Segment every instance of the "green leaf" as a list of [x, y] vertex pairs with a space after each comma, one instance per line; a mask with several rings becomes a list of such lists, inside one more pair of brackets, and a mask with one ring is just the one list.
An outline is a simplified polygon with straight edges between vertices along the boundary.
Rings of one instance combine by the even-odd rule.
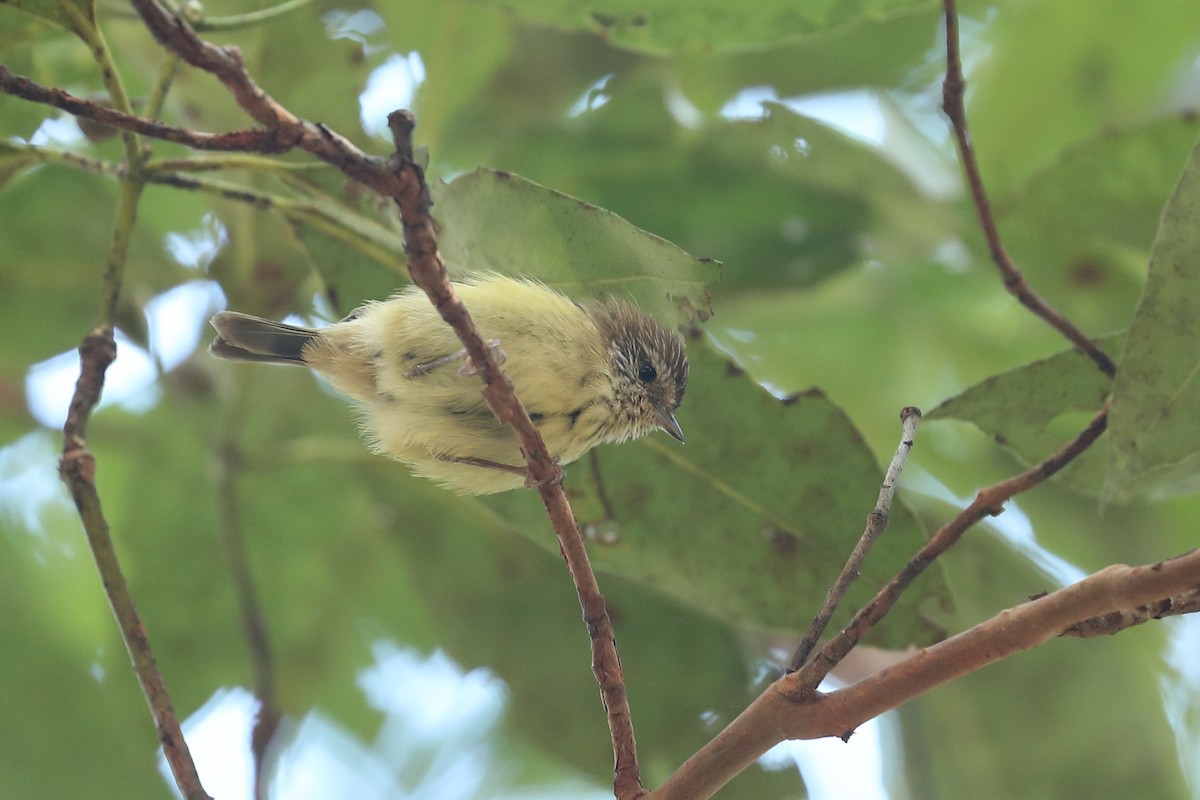
[[707, 49], [764, 47], [881, 17], [897, 16], [926, 6], [921, 0], [861, 0], [855, 3], [843, 3], [836, 0], [813, 0], [803, 3], [767, 0], [756, 4], [752, 14], [742, 7], [711, 0], [692, 2], [685, 0], [607, 0], [589, 3], [585, 8], [569, 0], [496, 0], [490, 4], [505, 10], [526, 22], [563, 29], [593, 32], [622, 47], [649, 52], [660, 52], [683, 49]]
[[433, 188], [436, 204], [433, 212], [440, 225], [439, 249], [453, 273], [488, 270], [532, 276], [573, 297], [613, 294], [618, 290], [632, 297], [646, 312], [663, 316], [674, 313], [682, 322], [700, 322], [710, 313], [706, 285], [718, 279], [718, 265], [693, 257], [666, 240], [639, 229], [613, 213], [506, 172], [482, 169]]
[[1039, 292], [1085, 332], [1126, 330], [1145, 281], [1146, 266], [1165, 198], [1169, 196], [1179, 178], [1180, 165], [1186, 160], [1200, 132], [1200, 119], [1183, 115], [1098, 131], [1096, 135], [1063, 151], [1049, 167], [1034, 174], [1025, 184], [1010, 193], [995, 210], [1007, 249]]
[[53, 23], [73, 32], [77, 32], [82, 24], [95, 25], [94, 0], [0, 0], [0, 6], [7, 6]]
[[456, 157], [469, 163], [498, 164], [602, 206], [696, 254], [713, 257], [727, 265], [723, 276], [730, 289], [814, 284], [867, 259], [886, 263], [924, 261], [958, 223], [897, 164], [923, 157], [921, 174], [945, 178], [947, 163], [928, 162], [929, 145], [904, 148], [900, 140], [921, 141], [915, 130], [884, 97], [878, 102], [886, 120], [887, 148], [864, 143], [778, 103], [764, 103], [761, 118], [731, 120], [719, 117], [686, 127], [673, 117], [667, 99], [678, 96], [675, 76], [659, 65], [647, 62], [633, 68], [617, 68], [599, 93], [604, 105], [575, 117], [543, 111], [515, 121], [508, 133], [482, 138], [474, 133], [491, 119], [508, 114], [504, 99], [535, 81], [513, 67], [455, 124], [451, 141]]
[[[986, 379], [941, 404], [926, 415], [925, 420], [956, 419], [971, 422], [1027, 464], [1039, 463], [1075, 436], [1102, 407], [1112, 387], [1110, 380], [1097, 370], [1093, 362], [1077, 350], [1072, 349]], [[1105, 470], [1104, 448], [1093, 446], [1061, 473], [1060, 477], [1076, 488], [1092, 494], [1099, 494]], [[1117, 358], [1124, 336], [1114, 335], [1098, 340], [1097, 344], [1112, 357]]]
[[420, 121], [419, 135], [437, 158], [442, 156], [441, 138], [446, 120], [473, 103], [480, 89], [493, 75], [511, 47], [508, 35], [510, 22], [502, 12], [479, 3], [448, 0], [432, 3], [427, 0], [396, 0], [375, 5], [387, 24], [387, 35], [398, 53], [418, 52], [426, 69], [426, 81], [418, 87], [414, 108]]
[[[596, 568], [639, 581], [718, 618], [755, 630], [796, 631], [806, 626], [857, 541], [878, 493], [882, 472], [849, 418], [820, 392], [812, 391], [780, 401], [702, 343], [690, 346], [691, 378], [678, 418], [689, 439], [685, 446], [657, 434], [637, 443], [600, 448], [594, 470], [585, 459], [568, 468], [566, 485], [580, 523], [597, 538], [589, 550]], [[890, 527], [870, 557], [834, 624], [846, 621], [849, 612], [865, 602], [924, 542], [924, 532], [901, 502], [893, 505]], [[935, 633], [920, 611], [927, 600], [947, 601], [946, 587], [939, 571], [904, 596], [891, 618], [871, 636], [875, 644], [898, 647], [930, 641]], [[522, 531], [541, 531], [535, 520], [543, 511], [522, 501], [518, 492], [483, 500]], [[543, 547], [555, 543], [539, 534]]]
[[399, 221], [392, 205], [353, 183], [347, 183], [341, 174], [334, 171], [324, 171], [314, 174], [285, 176], [286, 183], [303, 195], [302, 199], [281, 201], [274, 206], [291, 224], [298, 243], [304, 249], [310, 264], [325, 282], [325, 295], [338, 314], [344, 314], [368, 301], [385, 299], [408, 280], [403, 251], [403, 234], [386, 226], [387, 221]]
[[[1200, 25], [1200, 4], [1187, 0], [1164, 0], [1155, 6], [1155, 14], [1131, 14], [1124, 0], [1093, 0], [1087, 3], [1004, 3], [1001, 13], [973, 12], [985, 22], [963, 21], [963, 49], [970, 91], [968, 111], [974, 143], [988, 188], [998, 200], [1051, 162], [1067, 147], [1093, 136], [1098, 129], [1160, 114], [1172, 94], [1185, 95], [1168, 88], [1196, 58], [1195, 32]], [[1147, 92], [1146, 86], [1157, 86], [1161, 89]]]
[[1167, 202], [1151, 254], [1147, 285], [1129, 332], [1125, 358], [1118, 373], [1113, 397], [1110, 433], [1110, 459], [1104, 494], [1110, 497], [1133, 479], [1174, 464], [1195, 475], [1200, 444], [1200, 383], [1195, 379], [1200, 368], [1200, 220], [1200, 144], [1188, 160], [1173, 196]]
[[0, 191], [10, 181], [14, 179], [39, 160], [36, 154], [24, 148], [18, 148], [4, 141], [0, 141]]

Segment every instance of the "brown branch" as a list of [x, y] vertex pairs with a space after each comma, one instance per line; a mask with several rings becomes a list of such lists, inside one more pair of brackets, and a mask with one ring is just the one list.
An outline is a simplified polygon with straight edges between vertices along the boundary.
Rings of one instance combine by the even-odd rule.
[[415, 163], [412, 150], [413, 118], [402, 111], [388, 116], [396, 144], [396, 155], [390, 162], [370, 157], [330, 129], [296, 117], [257, 85], [246, 70], [239, 51], [233, 47], [218, 47], [201, 39], [183, 18], [169, 13], [153, 0], [131, 0], [133, 6], [160, 44], [194, 66], [211, 73], [223, 83], [243, 109], [282, 141], [303, 149], [383, 195], [394, 198], [401, 215], [409, 271], [414, 283], [422, 288], [446, 322], [453, 327], [485, 385], [483, 396], [498, 420], [513, 427], [527, 461], [530, 482], [537, 487], [560, 542], [560, 547], [576, 586], [592, 643], [592, 665], [606, 707], [615, 756], [614, 792], [622, 800], [642, 794], [630, 713], [612, 626], [571, 509], [561, 488], [561, 473], [529, 417], [450, 284], [437, 247], [429, 211], [432, 203], [421, 167]]
[[290, 149], [292, 144], [281, 142], [274, 132], [262, 130], [248, 130], [217, 134], [193, 131], [119, 111], [97, 102], [78, 97], [59, 89], [45, 87], [25, 77], [16, 75], [0, 63], [0, 91], [34, 102], [50, 105], [76, 116], [118, 129], [130, 131], [157, 139], [185, 145], [198, 150], [280, 153]]
[[956, 0], [944, 0], [947, 61], [946, 77], [943, 86], [943, 109], [951, 123], [979, 222], [989, 247], [992, 259], [999, 269], [1005, 288], [1023, 305], [1058, 331], [1096, 364], [1099, 370], [1110, 378], [1116, 375], [1116, 367], [1112, 359], [1059, 312], [1032, 290], [1025, 277], [1013, 262], [1002, 241], [979, 170], [968, 127], [964, 102], [965, 85], [960, 56]]
[[829, 590], [822, 606], [795, 650], [787, 671], [794, 672], [800, 669], [806, 662], [853, 582], [859, 577], [862, 566], [871, 549], [887, 527], [890, 517], [890, 509], [897, 481], [913, 444], [922, 415], [917, 407], [905, 407], [900, 413], [902, 428], [901, 440], [886, 472], [877, 500], [876, 506], [868, 516], [866, 528], [839, 576]]
[[95, 485], [95, 459], [85, 441], [86, 428], [92, 411], [100, 399], [106, 371], [117, 355], [112, 327], [103, 325], [90, 330], [80, 345], [81, 369], [64, 428], [64, 444], [59, 473], [72, 494], [109, 601], [131, 660], [133, 668], [154, 719], [158, 739], [180, 790], [188, 800], [211, 800], [203, 788], [180, 727], [162, 676], [154, 659], [147, 634], [135, 607], [117, 557]]
[[1093, 419], [1089, 425], [1068, 444], [1039, 464], [1011, 478], [981, 490], [970, 505], [961, 511], [937, 532], [888, 584], [881, 588], [874, 598], [856, 614], [847, 626], [825, 645], [817, 655], [795, 674], [799, 676], [792, 685], [802, 695], [811, 694], [826, 676], [864, 636], [884, 618], [902, 594], [928, 566], [944, 553], [972, 526], [984, 518], [1002, 513], [1004, 503], [1016, 495], [1041, 483], [1056, 473], [1089, 448], [1107, 428], [1109, 408], [1105, 407]]
[[632, 722], [613, 628], [572, 510], [561, 485], [562, 473], [509, 381], [493, 358], [492, 349], [477, 331], [468, 312], [451, 285], [437, 247], [429, 211], [432, 203], [421, 167], [413, 163], [413, 129], [416, 121], [408, 111], [390, 113], [388, 120], [396, 146], [399, 170], [413, 171], [417, 180], [402, 183], [407, 189], [394, 196], [403, 223], [406, 259], [413, 282], [424, 290], [445, 321], [453, 327], [485, 385], [483, 396], [498, 420], [513, 427], [528, 465], [530, 485], [536, 485], [559, 541], [560, 549], [575, 585], [592, 644], [592, 667], [605, 705], [614, 751], [614, 794], [620, 800], [641, 796], [642, 792]]
[[588, 451], [589, 467], [594, 489], [603, 514], [603, 521], [607, 523], [616, 523], [616, 514], [612, 502], [608, 496], [600, 466], [599, 456], [597, 450], [593, 449]]
[[154, 0], [131, 0], [132, 5], [155, 38], [168, 51], [176, 53], [191, 65], [211, 73], [223, 83], [243, 110], [277, 136], [282, 147], [298, 147], [341, 170], [347, 175], [385, 196], [394, 196], [407, 189], [403, 184], [416, 178], [411, 171], [394, 169], [386, 160], [368, 155], [328, 127], [299, 118], [275, 100], [254, 82], [245, 68], [240, 51], [234, 46], [219, 47], [201, 39], [184, 18], [169, 12]]
[[[146, 629], [137, 612], [123, 574], [95, 486], [96, 459], [86, 444], [86, 426], [103, 390], [106, 371], [117, 356], [113, 326], [138, 204], [144, 183], [140, 174], [144, 156], [135, 135], [126, 133], [127, 165], [119, 187], [113, 232], [105, 262], [99, 314], [104, 322], [84, 336], [79, 349], [81, 369], [63, 430], [64, 444], [59, 468], [61, 476], [72, 494], [99, 574], [138, 681], [154, 720], [158, 739], [181, 793], [189, 800], [208, 800], [183, 735], [162, 675], [154, 659]], [[115, 75], [108, 75], [106, 82], [127, 108], [120, 82]], [[101, 39], [94, 52], [100, 65], [110, 63]], [[79, 30], [79, 34], [95, 38], [95, 31]]]
[[[255, 694], [261, 705], [251, 734], [251, 750], [253, 758], [255, 798], [267, 798], [268, 778], [263, 769], [266, 752], [281, 722], [281, 717], [275, 691], [274, 661], [264, 612], [258, 598], [254, 578], [247, 557], [237, 495], [237, 480], [243, 456], [234, 443], [235, 433], [228, 429], [226, 439], [217, 452], [217, 484], [220, 540], [232, 579], [254, 678]], [[227, 423], [227, 429], [236, 423]]]
[[1149, 621], [1177, 615], [1200, 612], [1200, 586], [1191, 591], [1134, 608], [1124, 609], [1081, 621], [1069, 627], [1061, 633], [1062, 637], [1087, 638], [1104, 635], [1113, 635], [1125, 629], [1139, 625]]
[[921, 651], [907, 659], [843, 689], [827, 694], [804, 691], [804, 671], [786, 675], [761, 694], [745, 711], [644, 800], [705, 800], [770, 748], [784, 739], [846, 738], [864, 722], [951, 681], [1014, 654], [1042, 644], [1085, 620], [1106, 616], [1122, 609], [1143, 607], [1200, 587], [1200, 551], [1193, 552], [1146, 567], [1110, 566], [1073, 585], [1002, 612], [975, 627]]

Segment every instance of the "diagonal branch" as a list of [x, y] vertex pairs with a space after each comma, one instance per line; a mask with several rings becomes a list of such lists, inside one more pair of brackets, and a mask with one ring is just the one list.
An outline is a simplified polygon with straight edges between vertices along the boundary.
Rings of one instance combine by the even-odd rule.
[[1087, 638], [1104, 635], [1113, 635], [1121, 631], [1150, 621], [1184, 614], [1200, 612], [1200, 585], [1193, 590], [1170, 597], [1166, 597], [1134, 608], [1126, 608], [1080, 621], [1062, 632], [1062, 637]]
[[215, 478], [219, 519], [218, 536], [233, 585], [253, 676], [254, 693], [261, 704], [251, 731], [250, 743], [253, 763], [255, 798], [268, 797], [268, 775], [264, 769], [268, 750], [282, 721], [275, 685], [274, 660], [267, 623], [247, 554], [237, 495], [239, 472], [243, 463], [243, 456], [236, 443], [237, 414], [227, 413], [222, 439], [215, 451]]
[[999, 270], [1005, 287], [1019, 302], [1058, 331], [1093, 361], [1101, 372], [1111, 379], [1116, 375], [1116, 367], [1112, 359], [1074, 325], [1033, 290], [1006, 250], [995, 222], [990, 202], [982, 181], [968, 127], [964, 103], [965, 84], [960, 57], [956, 0], [944, 0], [947, 60], [947, 69], [943, 89], [943, 109], [951, 123], [979, 222], [988, 244], [991, 256]]
[[78, 97], [60, 89], [45, 87], [23, 76], [15, 75], [0, 63], [0, 91], [31, 101], [52, 106], [84, 119], [161, 140], [185, 145], [198, 150], [280, 153], [290, 148], [290, 144], [281, 143], [273, 131], [248, 130], [217, 134], [193, 131], [120, 111], [97, 102]]
[[406, 259], [414, 282], [424, 290], [445, 321], [453, 327], [485, 384], [484, 398], [500, 422], [513, 426], [528, 464], [530, 483], [536, 485], [559, 541], [560, 549], [575, 585], [592, 644], [592, 668], [601, 691], [614, 748], [614, 793], [619, 800], [638, 797], [642, 792], [632, 722], [612, 623], [586, 552], [583, 539], [561, 483], [562, 474], [506, 375], [495, 361], [491, 349], [477, 331], [468, 312], [451, 285], [437, 247], [429, 211], [432, 203], [421, 168], [413, 162], [413, 129], [416, 121], [409, 112], [400, 111], [390, 114], [388, 120], [396, 145], [399, 169], [414, 171], [418, 180], [406, 184], [410, 189], [394, 196], [403, 223]]
[[794, 653], [787, 672], [795, 672], [805, 664], [854, 580], [858, 578], [866, 558], [876, 541], [881, 537], [889, 522], [891, 505], [897, 481], [913, 445], [917, 429], [923, 416], [917, 407], [905, 407], [900, 413], [902, 428], [901, 440], [885, 475], [876, 506], [868, 516], [867, 526], [841, 572], [828, 592], [825, 600]]
[[86, 335], [80, 346], [81, 370], [64, 427], [64, 445], [60, 463], [60, 475], [72, 494], [106, 593], [131, 660], [133, 668], [153, 717], [159, 742], [179, 788], [187, 800], [211, 800], [203, 788], [183, 735], [162, 675], [155, 661], [146, 630], [136, 609], [117, 556], [94, 482], [96, 467], [95, 459], [84, 438], [90, 415], [100, 398], [107, 369], [116, 358], [116, 348], [112, 326], [99, 325]]
[[799, 695], [811, 694], [832, 669], [885, 617], [905, 590], [940, 556], [946, 552], [972, 526], [986, 517], [1002, 514], [1004, 504], [1014, 496], [1041, 483], [1059, 471], [1089, 448], [1105, 431], [1108, 421], [1108, 408], [1104, 407], [1093, 419], [1090, 424], [1065, 446], [1039, 464], [1011, 478], [981, 490], [973, 502], [942, 527], [920, 550], [832, 640], [799, 671], [791, 690]]
[[1156, 564], [1136, 567], [1113, 565], [1068, 587], [1004, 611], [966, 631], [914, 654], [905, 660], [845, 688], [826, 694], [802, 691], [804, 672], [791, 673], [775, 682], [717, 736], [690, 758], [659, 788], [642, 800], [706, 800], [773, 746], [787, 739], [848, 738], [860, 724], [960, 677], [1063, 634], [1081, 622], [1149, 605], [1161, 598], [1200, 588], [1200, 549]]
[[256, 83], [246, 70], [240, 51], [233, 46], [219, 47], [201, 39], [183, 17], [170, 13], [154, 0], [131, 0], [132, 5], [155, 38], [165, 49], [178, 55], [193, 66], [211, 73], [223, 83], [243, 110], [273, 133], [283, 148], [298, 147], [332, 165], [382, 195], [393, 196], [404, 189], [403, 182], [415, 179], [410, 171], [393, 169], [386, 160], [367, 155], [344, 137], [325, 126], [298, 117], [275, 100]]
[[[849, 735], [857, 725], [918, 695], [999, 658], [997, 637], [1007, 644], [1006, 611], [992, 621], [925, 650], [890, 669], [829, 695], [816, 691], [822, 680], [888, 612], [917, 577], [971, 527], [982, 519], [1002, 512], [1004, 502], [1050, 478], [1091, 446], [1107, 428], [1108, 410], [1105, 406], [1071, 442], [1033, 468], [980, 491], [973, 502], [942, 527], [887, 585], [803, 667], [777, 680], [720, 733], [682, 764], [671, 777], [645, 800], [705, 800], [774, 745], [785, 739]], [[1090, 598], [1112, 604], [1063, 619], [1039, 616], [1047, 605], [1026, 604], [1032, 615], [1024, 618], [1033, 632], [1002, 655], [1030, 648], [1088, 618], [1124, 608], [1131, 608], [1193, 588], [1200, 580], [1200, 556], [1194, 553], [1166, 564], [1182, 564], [1182, 572], [1173, 569], [1171, 589], [1153, 588], [1147, 600], [1119, 596], [1104, 587]], [[1096, 586], [1095, 579], [1118, 568], [1112, 567], [1076, 585]], [[965, 657], [954, 649], [966, 641]], [[895, 677], [908, 675], [905, 670], [915, 671], [916, 678]], [[1062, 597], [1061, 591], [1041, 599]], [[1141, 570], [1158, 571], [1162, 564]]]

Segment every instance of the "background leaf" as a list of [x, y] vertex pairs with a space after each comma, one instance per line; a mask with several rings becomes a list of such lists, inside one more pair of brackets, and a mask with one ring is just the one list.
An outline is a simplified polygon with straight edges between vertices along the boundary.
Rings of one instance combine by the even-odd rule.
[[615, 1], [593, 4], [585, 10], [569, 2], [541, 3], [504, 0], [495, 4], [527, 22], [600, 34], [623, 46], [653, 51], [665, 49], [767, 46], [839, 26], [859, 22], [862, 18], [904, 13], [918, 4], [909, 0], [878, 0], [846, 6], [835, 2], [810, 2], [803, 5], [769, 2], [758, 7], [753, 15], [740, 14], [719, 3], [692, 4], [677, 2], [666, 2], [650, 5]]
[[[866, 524], [862, 509], [878, 494], [880, 469], [845, 414], [817, 391], [777, 400], [747, 379], [742, 371], [697, 341], [689, 350], [691, 373], [688, 395], [677, 416], [690, 441], [682, 446], [655, 436], [637, 444], [602, 448], [590, 470], [582, 461], [572, 467], [567, 485], [578, 519], [598, 540], [591, 549], [597, 567], [649, 585], [715, 617], [751, 630], [795, 633], [809, 622], [796, 614], [796, 608], [818, 608]], [[924, 541], [922, 529], [903, 505], [895, 506], [889, 528], [836, 622], [847, 622], [849, 613], [872, 596]], [[937, 579], [906, 597], [896, 612], [896, 621], [871, 639], [880, 646], [902, 648], [938, 633], [920, 610], [932, 600], [947, 604], [944, 588]], [[519, 530], [537, 531], [539, 508], [511, 493], [485, 501]], [[541, 536], [543, 546], [557, 546]]]
[[619, 293], [628, 294], [648, 313], [677, 315], [683, 322], [701, 322], [711, 312], [705, 286], [719, 277], [717, 265], [700, 262], [667, 241], [637, 229], [613, 214], [508, 173], [479, 169], [442, 187], [435, 195], [435, 217], [442, 229], [438, 246], [453, 271], [497, 271], [534, 276], [570, 296], [601, 296]]
[[[906, 404], [973, 422], [923, 425], [900, 488], [901, 504], [861, 593], [978, 490], [1046, 457], [1094, 413], [1104, 390], [1094, 372], [1002, 289], [978, 231], [940, 108], [944, 50], [939, 4], [903, 2], [772, 4], [730, 10], [655, 0], [624, 6], [402, 0], [381, 4], [306, 4], [262, 25], [205, 33], [216, 44], [238, 46], [260, 85], [295, 111], [386, 157], [385, 113], [411, 106], [437, 188], [442, 242], [454, 265], [534, 273], [574, 294], [630, 293], [672, 322], [683, 321], [667, 293], [713, 312], [690, 347], [696, 373], [681, 412], [687, 445], [656, 437], [596, 453], [612, 521], [585, 459], [567, 477], [615, 619], [647, 786], [655, 786], [769, 681], [870, 510]], [[328, 764], [329, 796], [359, 796], [362, 776], [386, 774], [385, 796], [601, 798], [609, 795], [611, 755], [576, 601], [536, 498], [528, 492], [464, 501], [367, 452], [346, 403], [302, 371], [215, 363], [202, 349], [216, 305], [279, 317], [330, 318], [403, 284], [394, 210], [298, 153], [267, 169], [258, 163], [162, 167], [210, 182], [194, 191], [152, 184], [143, 197], [124, 281], [122, 355], [89, 432], [104, 502], [129, 579], [179, 711], [196, 723], [211, 701], [256, 688], [219, 534], [221, 518], [238, 517], [275, 655], [275, 679], [291, 748], [319, 722], [329, 736], [300, 762]], [[167, 791], [154, 766], [155, 737], [57, 471], [57, 403], [72, 389], [75, 346], [94, 322], [112, 226], [121, 141], [91, 142], [58, 110], [0, 96], [0, 312], [0, 601], [5, 609], [0, 771], [12, 796], [161, 798]], [[1033, 286], [1095, 338], [1131, 329], [1160, 215], [1198, 134], [1196, 4], [1169, 0], [1149, 14], [1114, 1], [965, 0], [960, 3], [973, 136], [1007, 245]], [[863, 777], [897, 797], [1193, 797], [1198, 730], [1193, 625], [1177, 619], [1099, 642], [1053, 642], [931, 693], [890, 715], [876, 751], [867, 730], [796, 767], [785, 749], [731, 782], [720, 798], [822, 797], [822, 767], [833, 768], [835, 797], [864, 796]], [[1100, 514], [1093, 493], [1107, 441], [1074, 472], [1023, 495], [966, 537], [878, 632], [877, 644], [902, 644], [957, 630], [1110, 563], [1146, 563], [1197, 545], [1197, 472], [1191, 459], [1133, 478]], [[0, 3], [0, 58], [12, 72], [99, 101], [104, 86], [89, 49], [76, 35]], [[459, 733], [443, 736], [375, 703], [363, 687], [386, 651], [418, 664], [452, 663], [441, 686]], [[181, 66], [162, 107], [168, 123], [220, 133], [253, 124], [216, 80]], [[99, 6], [100, 24], [133, 102], [144, 100], [168, 62], [159, 45], [117, 7]], [[492, 723], [459, 716], [481, 681], [499, 687]], [[1142, 362], [1191, 348], [1162, 327]], [[273, 4], [207, 0], [203, 13], [217, 19]], [[397, 698], [444, 696], [404, 674]], [[1184, 319], [1198, 301], [1189, 285], [1169, 284]], [[195, 153], [152, 142], [154, 164]], [[198, 747], [226, 775], [238, 758]], [[250, 193], [255, 205], [216, 191], [215, 181]], [[79, 155], [108, 165], [103, 174], [72, 166]], [[433, 783], [482, 773], [483, 785]]]
[[[55, 24], [72, 31], [76, 30], [77, 16], [67, 12], [58, 0], [3, 0], [2, 4]], [[72, 0], [70, 5], [77, 9], [84, 19], [94, 19], [94, 0]]]
[[[1092, 360], [1073, 349], [989, 378], [941, 404], [926, 415], [926, 420], [955, 419], [970, 421], [995, 439], [997, 443], [1016, 452], [1024, 462], [1032, 465], [1059, 449], [1084, 426], [1104, 404], [1112, 388], [1112, 382], [1097, 370]], [[1102, 449], [1091, 449], [1061, 472], [1061, 479], [1090, 494], [1100, 495], [1107, 461]], [[1098, 340], [1097, 345], [1115, 359], [1119, 359], [1124, 337], [1113, 336]]]
[[1111, 458], [1106, 490], [1110, 496], [1129, 480], [1156, 469], [1194, 460], [1199, 433], [1195, 421], [1200, 413], [1200, 389], [1194, 382], [1200, 359], [1200, 348], [1194, 335], [1197, 321], [1195, 294], [1200, 284], [1200, 233], [1197, 218], [1200, 207], [1200, 147], [1192, 153], [1174, 194], [1166, 205], [1152, 253], [1145, 292], [1130, 329], [1125, 358], [1114, 389], [1110, 446]]

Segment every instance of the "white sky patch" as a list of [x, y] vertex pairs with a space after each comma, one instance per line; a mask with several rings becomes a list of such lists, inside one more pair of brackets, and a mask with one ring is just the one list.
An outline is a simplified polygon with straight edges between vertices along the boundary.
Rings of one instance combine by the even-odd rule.
[[58, 478], [56, 467], [59, 454], [57, 444], [48, 431], [38, 430], [25, 435], [0, 449], [0, 520], [7, 519], [26, 532], [39, 537], [46, 537], [43, 522], [45, 513], [55, 509], [67, 512], [74, 511], [65, 486]]
[[[765, 769], [781, 769], [797, 766], [803, 778], [809, 800], [887, 800], [890, 796], [885, 783], [883, 744], [883, 730], [893, 716], [890, 712], [860, 725], [847, 742], [834, 738], [800, 741], [786, 741], [777, 745], [758, 760]], [[826, 692], [842, 687], [839, 683], [827, 678], [820, 687]]]
[[664, 91], [664, 102], [668, 111], [678, 124], [685, 128], [696, 129], [700, 127], [703, 122], [703, 114], [686, 96], [681, 90], [669, 88]]
[[[372, 800], [611, 800], [611, 792], [573, 779], [533, 786], [514, 785], [513, 771], [495, 751], [499, 723], [508, 694], [502, 681], [485, 669], [465, 671], [441, 652], [427, 656], [382, 640], [372, 647], [373, 663], [360, 672], [358, 683], [370, 705], [382, 714], [381, 728], [374, 742], [365, 742], [319, 710], [310, 712], [284, 735], [286, 743], [269, 778], [268, 797], [292, 800], [328, 800], [344, 798]], [[253, 800], [250, 736], [259, 702], [247, 689], [235, 688], [218, 690], [207, 703], [182, 724], [205, 788], [218, 800]], [[159, 768], [168, 784], [173, 785], [162, 757]]]
[[[103, 394], [97, 410], [116, 404], [132, 414], [145, 413], [155, 406], [161, 394], [158, 378], [160, 364], [164, 370], [173, 369], [189, 357], [199, 345], [205, 331], [204, 323], [212, 313], [225, 307], [224, 295], [217, 283], [210, 281], [194, 281], [176, 287], [152, 299], [146, 306], [150, 345], [155, 356], [134, 343], [120, 330], [116, 330], [117, 357], [106, 373]], [[62, 428], [80, 371], [78, 351], [71, 350], [31, 366], [26, 375], [26, 400], [31, 413], [43, 425], [53, 428]]]
[[763, 102], [779, 100], [776, 91], [772, 86], [763, 85], [743, 88], [729, 101], [720, 109], [719, 114], [727, 119], [736, 120], [754, 120], [763, 118], [765, 112], [762, 106]]
[[86, 136], [80, 128], [75, 117], [67, 114], [58, 117], [48, 118], [42, 122], [29, 139], [29, 143], [35, 145], [57, 147], [69, 149], [75, 148], [86, 141]]
[[567, 111], [567, 116], [571, 118], [580, 116], [586, 112], [594, 111], [602, 107], [610, 101], [611, 95], [607, 90], [608, 81], [613, 77], [613, 73], [607, 73], [596, 81], [586, 89]]
[[149, 330], [149, 339], [151, 350], [165, 372], [173, 369], [192, 355], [208, 331], [205, 323], [212, 314], [225, 307], [225, 296], [219, 285], [213, 281], [194, 281], [173, 288], [153, 298], [145, 307]]
[[365, 52], [369, 54], [378, 50], [380, 46], [371, 43], [371, 38], [385, 31], [386, 25], [380, 14], [369, 10], [359, 10], [353, 11], [335, 10], [329, 12], [322, 17], [327, 33], [331, 39], [349, 39], [362, 45]]
[[[1033, 564], [1061, 587], [1068, 586], [1081, 580], [1089, 575], [1086, 571], [1040, 545], [1038, 541], [1030, 519], [1015, 500], [1008, 500], [1002, 515], [990, 518], [983, 523], [995, 532], [1015, 550], [1030, 560]], [[906, 473], [905, 488], [943, 501], [958, 508], [966, 507], [972, 502], [973, 496], [959, 497], [929, 472], [910, 466]]]
[[[254, 767], [250, 744], [251, 729], [260, 707], [258, 699], [249, 691], [240, 687], [218, 689], [206, 703], [182, 722], [181, 728], [193, 757], [203, 786], [211, 796], [220, 800], [249, 800], [253, 797]], [[158, 764], [160, 772], [176, 798], [182, 796], [176, 786], [165, 758], [160, 750]]]
[[381, 712], [402, 717], [414, 733], [422, 737], [458, 735], [474, 728], [490, 728], [497, 723], [506, 698], [506, 691], [502, 681], [486, 670], [478, 669], [465, 673], [442, 651], [425, 657], [386, 641], [373, 644], [374, 665], [360, 673], [358, 683], [371, 706]]
[[885, 120], [877, 95], [864, 89], [846, 92], [805, 96], [785, 99], [781, 102], [797, 113], [819, 121], [860, 141], [878, 147], [885, 143], [886, 133]]
[[361, 122], [365, 133], [390, 140], [391, 136], [387, 125], [387, 115], [397, 109], [412, 109], [417, 90], [426, 78], [425, 66], [418, 52], [414, 51], [406, 55], [394, 54], [371, 72], [365, 89], [359, 97]]
[[1169, 638], [1164, 654], [1167, 670], [1160, 678], [1159, 684], [1165, 715], [1175, 737], [1177, 754], [1181, 771], [1192, 797], [1200, 797], [1200, 669], [1197, 669], [1196, 654], [1200, 652], [1200, 619], [1193, 615], [1184, 615], [1159, 623], [1166, 627]]
[[[156, 383], [157, 368], [149, 354], [126, 337], [123, 332], [117, 330], [115, 335], [117, 346], [117, 357], [106, 373], [104, 390], [98, 409], [117, 404], [131, 413], [145, 413], [156, 404], [161, 393]], [[63, 426], [80, 371], [80, 359], [77, 351], [73, 350], [55, 356], [32, 366], [26, 374], [26, 395], [29, 409], [38, 422], [48, 427], [59, 428]]]
[[[895, 168], [906, 175], [923, 193], [934, 199], [951, 199], [961, 193], [961, 182], [954, 162], [925, 134], [913, 123], [914, 104], [901, 95], [862, 89], [840, 92], [779, 98], [774, 87], [762, 85], [743, 88], [721, 108], [720, 114], [729, 119], [762, 119], [765, 114], [763, 102], [779, 103], [796, 113], [819, 122], [874, 149]], [[797, 150], [808, 143], [796, 140]]]
[[168, 233], [164, 238], [164, 246], [175, 261], [185, 267], [200, 270], [206, 270], [216, 256], [229, 242], [227, 230], [223, 223], [212, 213], [207, 213], [203, 216], [199, 229], [186, 233]]

